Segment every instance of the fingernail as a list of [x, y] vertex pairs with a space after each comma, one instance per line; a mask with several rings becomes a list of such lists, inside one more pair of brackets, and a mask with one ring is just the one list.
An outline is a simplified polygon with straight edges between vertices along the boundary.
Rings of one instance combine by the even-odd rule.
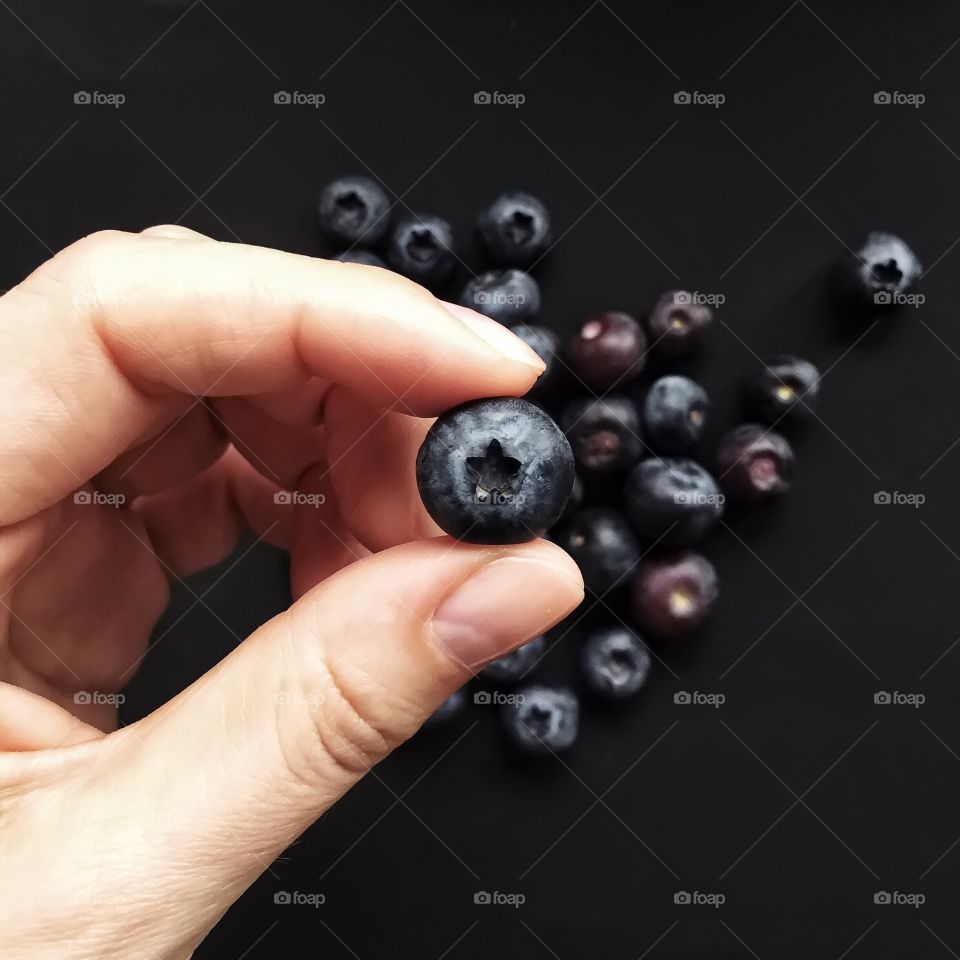
[[507, 653], [528, 640], [543, 633], [574, 609], [583, 599], [582, 583], [568, 571], [551, 563], [521, 557], [506, 557], [492, 561], [473, 574], [442, 601], [433, 617], [432, 626], [436, 638], [450, 656], [468, 668], [473, 668]]
[[468, 308], [447, 302], [441, 301], [446, 309], [492, 347], [513, 361], [518, 361], [533, 367], [540, 373], [545, 369], [545, 364], [530, 347], [503, 325]]

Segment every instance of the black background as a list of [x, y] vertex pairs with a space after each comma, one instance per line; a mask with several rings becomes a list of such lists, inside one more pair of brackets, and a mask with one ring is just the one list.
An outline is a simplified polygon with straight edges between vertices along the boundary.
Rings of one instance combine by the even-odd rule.
[[[311, 212], [318, 185], [338, 173], [367, 169], [409, 208], [449, 216], [473, 265], [471, 218], [503, 186], [526, 186], [550, 203], [559, 241], [541, 270], [545, 322], [564, 332], [597, 308], [644, 309], [660, 291], [679, 285], [725, 296], [705, 355], [692, 367], [714, 396], [714, 433], [736, 421], [738, 381], [767, 353], [788, 349], [825, 369], [820, 418], [799, 442], [800, 474], [793, 495], [776, 509], [734, 519], [706, 547], [721, 573], [724, 597], [714, 623], [690, 646], [669, 649], [640, 701], [619, 712], [586, 711], [581, 739], [564, 761], [529, 770], [503, 752], [491, 709], [476, 705], [453, 727], [419, 736], [362, 783], [265, 873], [197, 953], [220, 960], [306, 954], [334, 957], [733, 957], [838, 958], [956, 955], [960, 767], [957, 495], [960, 363], [954, 276], [960, 236], [960, 8], [949, 2], [662, 4], [526, 2], [267, 3], [10, 0], [0, 5], [3, 148], [0, 152], [0, 286], [9, 287], [54, 251], [89, 231], [177, 221], [215, 236], [322, 255]], [[202, 605], [182, 589], [156, 635], [163, 635], [128, 694], [127, 722], [154, 708], [287, 602], [284, 557], [260, 546], [195, 583]], [[822, 289], [825, 269], [854, 237], [876, 226], [903, 234], [924, 260], [926, 304], [852, 332], [839, 327]], [[546, 658], [545, 677], [569, 676], [577, 627]], [[277, 90], [324, 93], [322, 108], [274, 105]], [[73, 104], [77, 90], [124, 93], [122, 108]], [[523, 93], [522, 107], [474, 105], [476, 90]], [[721, 708], [675, 705], [678, 690], [725, 694]], [[477, 890], [524, 894], [523, 907], [474, 905]], [[674, 905], [677, 890], [724, 894], [723, 907]], [[924, 894], [923, 907], [874, 905], [877, 890]], [[274, 905], [279, 890], [325, 894], [323, 907]], [[677, 90], [724, 93], [722, 107], [674, 104]], [[880, 490], [925, 494], [922, 508], [874, 504]], [[874, 704], [880, 690], [925, 694], [922, 708]], [[878, 90], [925, 94], [922, 107], [874, 104]]]

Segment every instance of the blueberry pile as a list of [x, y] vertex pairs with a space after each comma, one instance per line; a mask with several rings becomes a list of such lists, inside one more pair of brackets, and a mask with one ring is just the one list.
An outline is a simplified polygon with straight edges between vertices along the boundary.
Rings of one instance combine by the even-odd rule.
[[[428, 513], [449, 535], [474, 543], [516, 543], [547, 535], [571, 555], [582, 572], [592, 610], [609, 615], [583, 629], [577, 682], [567, 689], [530, 681], [548, 647], [541, 636], [483, 669], [477, 679], [477, 702], [497, 702], [508, 739], [524, 753], [548, 755], [570, 747], [576, 741], [581, 711], [579, 692], [592, 701], [621, 701], [638, 695], [652, 670], [651, 646], [690, 636], [710, 618], [720, 597], [718, 573], [698, 548], [720, 522], [728, 505], [745, 510], [783, 496], [792, 484], [796, 465], [790, 431], [814, 415], [821, 380], [819, 370], [807, 360], [784, 354], [768, 358], [742, 391], [745, 420], [724, 434], [714, 450], [704, 450], [703, 436], [710, 414], [710, 399], [700, 383], [670, 370], [670, 365], [703, 349], [713, 318], [713, 310], [692, 292], [666, 291], [639, 320], [627, 312], [609, 311], [590, 316], [566, 343], [538, 320], [542, 297], [537, 282], [527, 271], [548, 251], [553, 233], [546, 205], [526, 192], [507, 192], [478, 216], [477, 234], [490, 268], [467, 282], [459, 302], [506, 325], [546, 362], [546, 370], [525, 399], [493, 398], [466, 403], [440, 416], [417, 455], [417, 483]], [[390, 225], [386, 194], [365, 177], [346, 177], [327, 185], [320, 198], [319, 217], [323, 233], [348, 249], [337, 259], [385, 265], [433, 288], [449, 279], [457, 262], [450, 224], [434, 216], [405, 217]], [[921, 264], [905, 242], [891, 233], [873, 232], [837, 263], [830, 280], [836, 301], [851, 318], [895, 308], [912, 291], [921, 274]], [[459, 690], [433, 715], [432, 725], [459, 715], [467, 703]], [[645, 376], [650, 358], [658, 375]]]

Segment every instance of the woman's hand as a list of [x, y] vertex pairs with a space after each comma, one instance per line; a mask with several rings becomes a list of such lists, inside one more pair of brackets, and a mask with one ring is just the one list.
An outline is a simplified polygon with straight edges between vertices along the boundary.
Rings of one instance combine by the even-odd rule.
[[[543, 367], [534, 354], [504, 328], [467, 310], [443, 305], [421, 288], [386, 271], [217, 242], [179, 227], [163, 226], [137, 235], [103, 232], [69, 247], [0, 300], [0, 944], [3, 958], [185, 959], [222, 914], [272, 859], [481, 665], [550, 627], [580, 602], [583, 588], [575, 565], [557, 548], [543, 541], [512, 547], [471, 547], [443, 537], [419, 504], [412, 463], [431, 416], [467, 398], [526, 392]], [[167, 584], [224, 558], [247, 529], [291, 551], [294, 605], [258, 630], [206, 676], [149, 717], [118, 732], [109, 698], [135, 672], [168, 596]]]

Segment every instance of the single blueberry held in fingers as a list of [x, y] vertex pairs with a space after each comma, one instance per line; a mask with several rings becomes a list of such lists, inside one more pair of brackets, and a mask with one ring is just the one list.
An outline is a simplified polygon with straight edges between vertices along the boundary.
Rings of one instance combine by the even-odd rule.
[[871, 313], [887, 310], [900, 304], [913, 288], [921, 275], [922, 267], [915, 254], [901, 238], [885, 232], [875, 231], [868, 234], [864, 242], [847, 251], [834, 268], [833, 281], [836, 294], [844, 304], [857, 311]]
[[540, 636], [535, 638], [508, 654], [495, 660], [489, 664], [480, 672], [479, 677], [496, 684], [508, 684], [517, 682], [523, 679], [527, 673], [533, 669], [544, 653], [546, 641], [544, 637]]
[[369, 246], [377, 243], [387, 230], [389, 215], [389, 201], [385, 192], [376, 182], [365, 176], [340, 177], [324, 187], [320, 195], [317, 211], [320, 229], [331, 239], [346, 245], [361, 244]]
[[704, 334], [713, 321], [713, 311], [706, 304], [698, 302], [694, 294], [686, 291], [669, 291], [660, 297], [647, 318], [647, 327], [651, 348], [668, 357], [678, 357], [690, 355], [701, 347]]
[[499, 266], [512, 267], [526, 267], [545, 253], [551, 241], [551, 225], [548, 211], [540, 200], [527, 193], [517, 191], [500, 194], [478, 219], [478, 231], [490, 260]]
[[750, 411], [763, 421], [774, 424], [782, 420], [787, 422], [805, 419], [812, 415], [819, 394], [820, 373], [812, 363], [783, 353], [766, 361], [759, 375], [749, 386], [747, 399]]
[[444, 724], [452, 720], [462, 713], [466, 705], [466, 698], [463, 688], [457, 690], [444, 700], [425, 722], [425, 726], [432, 726]]
[[791, 446], [783, 436], [761, 425], [746, 424], [735, 428], [722, 437], [718, 448], [717, 461], [720, 482], [733, 498], [746, 502], [771, 499], [784, 493], [790, 488], [794, 470], [794, 456]]
[[661, 638], [672, 638], [688, 634], [703, 624], [713, 610], [719, 595], [719, 584], [715, 569], [705, 557], [692, 551], [683, 552], [642, 561], [632, 578], [630, 595], [632, 616], [640, 627]]
[[448, 222], [436, 216], [421, 215], [406, 218], [397, 223], [389, 237], [387, 248], [387, 261], [393, 269], [411, 279], [428, 286], [437, 284], [448, 278], [455, 265], [454, 247], [452, 230]]
[[539, 286], [533, 277], [519, 269], [490, 270], [468, 281], [460, 297], [460, 304], [508, 326], [529, 321], [535, 318], [540, 311], [541, 299]]
[[624, 471], [639, 460], [643, 452], [640, 417], [635, 405], [627, 398], [619, 396], [608, 396], [601, 399], [589, 399], [575, 400], [563, 411], [562, 424], [571, 445], [577, 464], [585, 474], [612, 474]]
[[574, 374], [589, 386], [602, 390], [627, 381], [638, 375], [646, 363], [647, 339], [641, 327], [630, 315], [620, 312], [605, 312], [589, 318], [567, 344], [565, 353], [570, 367]]
[[345, 263], [350, 263], [384, 268], [386, 266], [382, 259], [372, 252], [360, 249], [352, 249], [343, 252], [334, 257], [334, 260]]
[[561, 529], [555, 542], [569, 553], [579, 567], [585, 583], [590, 590], [601, 596], [625, 581], [640, 557], [640, 546], [625, 516], [618, 511], [607, 507], [593, 507], [579, 511]]
[[555, 333], [547, 328], [539, 325], [519, 324], [510, 328], [511, 332], [527, 344], [545, 364], [545, 368], [536, 382], [526, 395], [530, 400], [538, 400], [547, 397], [556, 384], [559, 373], [557, 355], [559, 348], [559, 341]]
[[570, 747], [576, 739], [579, 722], [579, 702], [571, 691], [538, 685], [533, 685], [519, 689], [512, 701], [501, 708], [505, 729], [510, 740], [523, 752], [536, 755], [546, 755], [562, 751]]
[[586, 685], [592, 692], [606, 699], [616, 700], [626, 698], [637, 692], [646, 682], [651, 666], [651, 657], [647, 648], [636, 634], [621, 625], [602, 627], [590, 633], [584, 643], [581, 653], [582, 674]]
[[673, 454], [684, 453], [696, 445], [705, 426], [709, 400], [707, 394], [699, 384], [684, 376], [672, 375], [660, 378], [651, 385], [645, 399], [643, 410], [645, 434], [653, 447], [665, 453]]
[[701, 539], [718, 523], [723, 511], [724, 497], [710, 473], [696, 462], [685, 458], [647, 459], [633, 468], [626, 480], [624, 494], [626, 512], [634, 528], [646, 543], [670, 546], [688, 545]]
[[416, 474], [419, 492], [429, 514], [446, 533], [466, 542], [490, 544], [522, 543], [542, 536], [559, 519], [574, 484], [574, 460], [568, 441], [552, 419], [539, 407], [523, 399], [505, 397], [469, 401], [442, 414], [431, 427], [417, 455]]

